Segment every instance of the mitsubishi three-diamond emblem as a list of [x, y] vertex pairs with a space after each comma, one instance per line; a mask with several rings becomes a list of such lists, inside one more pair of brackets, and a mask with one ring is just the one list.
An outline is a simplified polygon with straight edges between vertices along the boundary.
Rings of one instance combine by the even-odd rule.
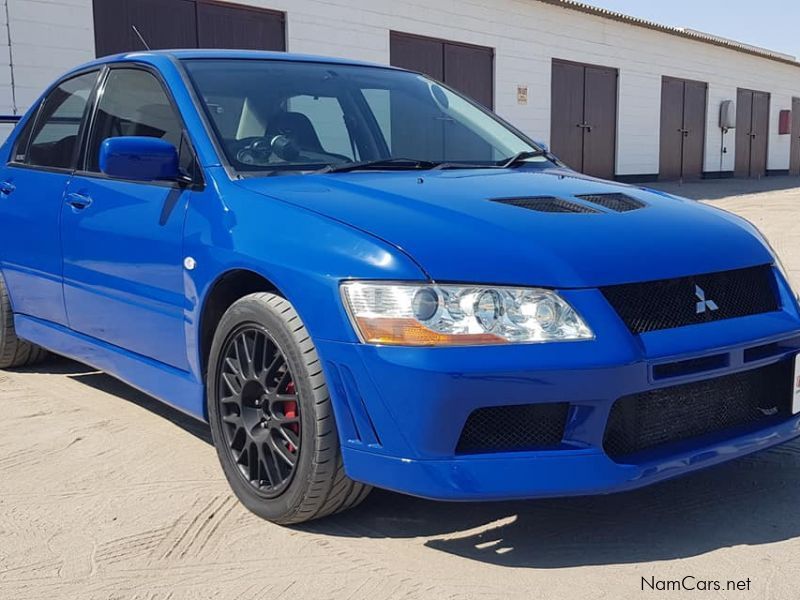
[[695, 293], [698, 300], [696, 304], [696, 313], [701, 314], [706, 313], [706, 311], [712, 312], [718, 310], [717, 304], [712, 300], [706, 298], [705, 291], [697, 285], [695, 287]]

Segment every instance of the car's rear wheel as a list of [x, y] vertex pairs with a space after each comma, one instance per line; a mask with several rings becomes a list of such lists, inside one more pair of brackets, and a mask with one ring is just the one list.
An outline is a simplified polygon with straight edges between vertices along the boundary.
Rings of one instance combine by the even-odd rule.
[[0, 273], [0, 369], [29, 366], [39, 363], [47, 357], [48, 353], [45, 349], [17, 337], [14, 325], [13, 314], [5, 283]]
[[282, 297], [268, 293], [257, 293], [245, 297], [233, 304], [221, 319], [212, 344], [207, 376], [207, 400], [213, 438], [225, 474], [236, 495], [247, 508], [261, 517], [280, 524], [293, 524], [323, 517], [355, 506], [369, 494], [369, 487], [351, 480], [345, 475], [331, 401], [314, 345], [293, 306]]

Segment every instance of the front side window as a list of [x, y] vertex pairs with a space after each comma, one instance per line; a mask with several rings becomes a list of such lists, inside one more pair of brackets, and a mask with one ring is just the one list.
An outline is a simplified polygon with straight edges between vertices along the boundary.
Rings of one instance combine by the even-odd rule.
[[436, 163], [495, 166], [522, 152], [535, 153], [538, 149], [487, 111], [427, 77], [404, 71], [374, 67], [269, 60], [225, 59], [187, 59], [184, 63], [226, 158], [236, 171], [254, 173], [287, 170], [308, 171], [360, 161], [403, 159]]
[[[180, 120], [168, 97], [158, 79], [152, 74], [144, 70], [119, 68], [110, 71], [99, 102], [87, 153], [87, 170], [91, 172], [99, 172], [99, 152], [103, 141], [110, 138], [125, 136], [137, 136], [154, 137], [169, 142], [179, 149], [183, 147], [183, 128]], [[192, 156], [185, 152], [185, 156]]]
[[90, 72], [65, 81], [52, 90], [44, 100], [27, 144], [27, 150], [17, 149], [16, 156], [17, 161], [33, 166], [65, 169], [72, 168], [81, 124], [93, 89], [97, 78], [97, 72]]

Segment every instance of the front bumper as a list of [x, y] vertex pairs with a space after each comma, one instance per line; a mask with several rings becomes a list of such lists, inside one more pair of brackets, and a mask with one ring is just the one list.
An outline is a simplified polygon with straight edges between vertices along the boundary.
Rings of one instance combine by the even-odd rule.
[[[317, 342], [333, 397], [346, 469], [351, 478], [380, 487], [428, 498], [452, 500], [496, 500], [608, 493], [639, 487], [764, 449], [800, 436], [800, 415], [767, 418], [754, 425], [737, 427], [658, 447], [625, 460], [611, 459], [603, 449], [603, 439], [612, 404], [620, 397], [758, 368], [789, 359], [800, 352], [800, 320], [792, 297], [782, 293], [785, 309], [775, 312], [632, 336], [597, 290], [576, 290], [559, 292], [591, 323], [597, 339], [585, 342], [462, 348], [402, 348], [324, 341]], [[549, 450], [460, 455], [455, 450], [467, 417], [478, 408], [568, 401], [569, 414], [560, 446]], [[709, 356], [718, 357], [703, 371], [657, 379], [654, 367]]]

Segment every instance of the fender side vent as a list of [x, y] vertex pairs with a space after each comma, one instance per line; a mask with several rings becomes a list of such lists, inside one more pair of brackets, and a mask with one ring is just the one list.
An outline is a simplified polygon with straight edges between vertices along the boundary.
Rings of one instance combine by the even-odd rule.
[[492, 200], [495, 202], [535, 211], [549, 213], [598, 213], [599, 211], [587, 206], [559, 198], [550, 196], [538, 196], [536, 197], [502, 198]]
[[609, 193], [605, 194], [596, 194], [578, 195], [576, 197], [582, 200], [598, 205], [615, 212], [627, 212], [643, 208], [647, 205], [641, 201], [622, 193]]

